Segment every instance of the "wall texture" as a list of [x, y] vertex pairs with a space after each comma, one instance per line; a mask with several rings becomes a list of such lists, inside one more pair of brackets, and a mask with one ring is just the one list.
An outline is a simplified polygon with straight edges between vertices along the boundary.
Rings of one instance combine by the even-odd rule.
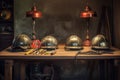
[[[31, 35], [32, 31], [32, 20], [33, 19], [26, 17], [26, 11], [29, 11], [33, 5], [33, 3], [35, 3], [39, 11], [41, 11], [43, 14], [42, 18], [38, 19], [36, 19], [36, 27], [37, 37], [40, 39], [48, 35], [52, 35], [56, 37], [60, 43], [62, 43], [66, 41], [66, 38], [72, 34], [75, 34], [81, 37], [83, 41], [85, 39], [86, 31], [86, 22], [83, 18], [82, 20], [79, 15], [81, 11], [83, 11], [85, 6], [88, 2], [88, 4], [92, 9], [94, 11], [97, 13], [97, 17], [93, 18], [91, 18], [90, 31], [90, 38], [93, 38], [97, 33], [97, 31], [99, 24], [101, 21], [102, 8], [104, 7], [108, 7], [111, 11], [112, 10], [112, 0], [91, 0], [93, 1], [85, 0], [25, 0], [24, 2], [20, 0], [15, 0], [14, 3], [14, 20], [15, 32], [15, 36], [22, 33], [27, 33], [25, 34]], [[111, 14], [113, 12], [110, 12], [110, 13]]]
[[120, 8], [119, 10], [120, 6], [120, 1], [118, 0], [114, 0], [114, 5], [113, 3], [114, 7], [114, 38], [113, 36], [114, 41], [114, 45], [119, 48], [120, 48]]

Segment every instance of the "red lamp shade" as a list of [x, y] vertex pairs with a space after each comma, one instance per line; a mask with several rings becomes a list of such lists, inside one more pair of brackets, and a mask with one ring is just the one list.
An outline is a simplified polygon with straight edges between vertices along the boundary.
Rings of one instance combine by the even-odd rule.
[[96, 13], [92, 11], [89, 6], [86, 6], [84, 11], [81, 12], [80, 15], [81, 18], [89, 18], [94, 17], [95, 14]]
[[42, 17], [42, 14], [39, 10], [38, 12], [36, 6], [33, 6], [31, 10], [32, 11], [27, 11], [26, 14], [27, 17], [38, 18]]

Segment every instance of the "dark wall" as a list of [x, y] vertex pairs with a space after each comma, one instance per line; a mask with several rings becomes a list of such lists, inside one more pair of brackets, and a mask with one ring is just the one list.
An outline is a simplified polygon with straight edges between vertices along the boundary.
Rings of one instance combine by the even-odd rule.
[[[92, 8], [92, 10], [97, 12], [97, 17], [93, 18], [91, 18], [90, 33], [90, 38], [91, 38], [97, 34], [97, 31], [101, 16], [102, 12], [103, 5], [104, 6], [110, 8], [110, 10], [112, 10], [112, 0], [91, 0], [93, 1], [87, 0], [25, 0], [24, 2], [20, 0], [15, 0], [14, 3], [14, 9], [15, 17], [14, 15], [15, 36], [21, 33], [25, 33], [29, 35], [31, 35], [32, 31], [32, 19], [26, 17], [26, 11], [29, 11], [33, 5], [34, 2], [39, 10], [43, 13], [43, 15], [41, 19], [37, 19], [36, 22], [36, 27], [37, 37], [40, 39], [44, 37], [44, 36], [51, 35], [55, 36], [58, 40], [60, 42], [65, 42], [66, 38], [72, 34], [76, 34], [82, 38], [83, 40], [85, 39], [86, 31], [86, 22], [82, 19], [79, 16], [80, 12], [84, 10], [85, 4], [86, 6], [88, 1], [88, 5]], [[113, 12], [109, 13], [111, 14]], [[112, 21], [112, 18], [111, 19]]]
[[118, 0], [114, 0], [114, 35], [113, 39], [114, 37], [114, 42], [115, 44], [114, 45], [119, 48], [120, 48], [120, 1]]

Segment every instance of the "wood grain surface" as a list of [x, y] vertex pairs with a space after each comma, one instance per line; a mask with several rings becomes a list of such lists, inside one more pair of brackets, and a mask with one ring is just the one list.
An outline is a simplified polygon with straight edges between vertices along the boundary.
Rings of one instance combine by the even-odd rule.
[[[57, 50], [56, 48], [56, 54], [52, 55], [49, 54], [45, 55], [38, 54], [38, 55], [33, 54], [25, 55], [26, 52], [14, 52], [10, 51], [10, 48], [4, 50], [0, 52], [0, 59], [37, 59], [35, 60], [44, 59], [76, 59], [74, 58], [81, 59], [120, 59], [120, 51], [119, 49], [111, 48], [111, 51], [107, 51], [102, 53], [98, 53], [94, 54], [90, 52], [94, 51], [90, 48], [92, 47], [84, 47], [82, 50], [78, 51], [79, 50], [75, 51], [76, 50], [72, 51], [67, 51], [64, 49], [64, 45], [60, 45], [59, 45]], [[79, 52], [81, 53], [78, 53]]]

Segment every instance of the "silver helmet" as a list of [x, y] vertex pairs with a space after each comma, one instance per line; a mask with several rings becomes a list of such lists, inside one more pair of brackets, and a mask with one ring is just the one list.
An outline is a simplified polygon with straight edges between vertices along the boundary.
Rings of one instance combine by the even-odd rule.
[[97, 35], [92, 39], [92, 48], [95, 49], [109, 49], [109, 44], [107, 40], [104, 35], [99, 35], [101, 34]]
[[72, 35], [68, 37], [65, 45], [65, 49], [68, 50], [78, 50], [84, 48], [82, 46], [82, 42], [81, 38], [76, 35]]
[[48, 36], [44, 37], [41, 41], [41, 48], [48, 49], [54, 49], [58, 48], [58, 43], [57, 39], [53, 36]]
[[30, 48], [31, 40], [26, 34], [21, 34], [17, 35], [13, 40], [12, 47], [12, 49], [25, 49], [23, 50]]

